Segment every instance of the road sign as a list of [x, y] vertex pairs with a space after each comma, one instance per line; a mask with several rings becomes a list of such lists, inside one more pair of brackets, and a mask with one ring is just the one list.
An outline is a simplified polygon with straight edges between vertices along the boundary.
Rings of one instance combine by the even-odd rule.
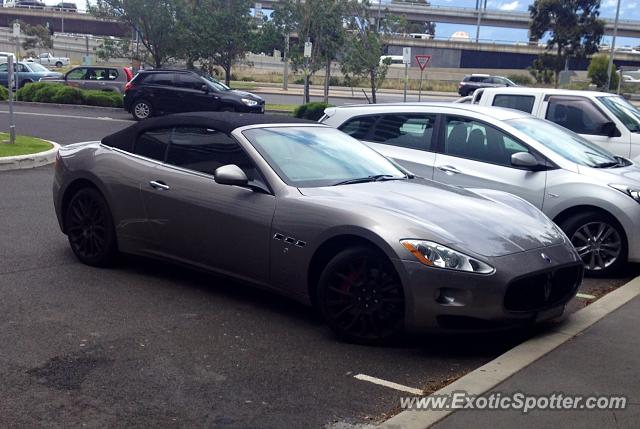
[[415, 58], [422, 72], [423, 71], [427, 68], [432, 56], [430, 55], [416, 55]]
[[407, 64], [410, 65], [411, 63], [411, 49], [410, 47], [407, 47], [403, 48], [403, 64]]
[[310, 58], [311, 56], [312, 50], [312, 46], [313, 46], [312, 42], [305, 42], [304, 51], [304, 57], [306, 58]]
[[13, 26], [13, 36], [17, 37], [20, 36], [21, 28], [19, 23], [14, 23]]

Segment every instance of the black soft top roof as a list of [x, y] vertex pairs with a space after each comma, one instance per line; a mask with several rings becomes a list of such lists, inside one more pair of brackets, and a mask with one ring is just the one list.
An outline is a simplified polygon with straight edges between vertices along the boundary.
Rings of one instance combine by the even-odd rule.
[[263, 124], [281, 124], [285, 123], [300, 124], [318, 124], [317, 122], [280, 115], [225, 112], [193, 112], [176, 114], [148, 119], [137, 123], [120, 131], [103, 138], [102, 143], [109, 146], [132, 152], [135, 141], [140, 134], [148, 130], [180, 126], [191, 126], [211, 128], [227, 134], [236, 129], [245, 126]]

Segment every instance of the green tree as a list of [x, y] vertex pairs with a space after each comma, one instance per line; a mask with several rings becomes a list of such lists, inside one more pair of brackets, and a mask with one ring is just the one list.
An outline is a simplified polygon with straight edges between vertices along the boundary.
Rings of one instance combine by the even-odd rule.
[[51, 35], [51, 33], [47, 27], [40, 25], [31, 25], [19, 20], [15, 22], [20, 24], [21, 32], [25, 37], [22, 43], [22, 47], [25, 51], [29, 51], [37, 49], [52, 50], [53, 48], [53, 41]]
[[103, 61], [106, 62], [113, 58], [130, 58], [132, 55], [130, 39], [116, 39], [104, 38], [95, 51], [98, 58]]
[[341, 63], [341, 69], [344, 75], [349, 79], [351, 75], [369, 79], [372, 97], [371, 99], [374, 104], [377, 102], [377, 89], [385, 78], [390, 64], [390, 59], [387, 59], [381, 64], [380, 59], [384, 52], [384, 46], [381, 35], [377, 30], [374, 20], [371, 17], [369, 0], [364, 0], [359, 6], [359, 11], [350, 21], [350, 30], [344, 54]]
[[554, 63], [555, 86], [558, 87], [559, 74], [570, 57], [581, 58], [596, 53], [604, 31], [604, 22], [599, 19], [600, 0], [536, 0], [529, 8], [531, 18], [530, 25], [530, 36], [535, 39], [541, 39], [547, 32], [550, 36], [547, 43], [546, 50], [555, 53], [559, 60]]
[[265, 17], [264, 21], [260, 24], [258, 29], [249, 42], [249, 50], [254, 53], [258, 54], [263, 53], [270, 55], [272, 55], [274, 50], [283, 51], [285, 43], [285, 32], [278, 26], [274, 20], [270, 20]]
[[[311, 76], [324, 67], [325, 71], [325, 102], [328, 101], [328, 91], [332, 61], [336, 59], [344, 44], [346, 36], [346, 31], [344, 23], [349, 14], [350, 7], [358, 4], [358, 0], [316, 0], [303, 2], [299, 0], [285, 0], [275, 11], [278, 20], [283, 23], [294, 32], [298, 34], [298, 42], [291, 46], [291, 58], [294, 69], [299, 70], [307, 64], [305, 72]], [[311, 56], [306, 62], [303, 56], [304, 45], [307, 40], [313, 43]], [[310, 102], [308, 83], [305, 87], [305, 101]]]
[[253, 20], [250, 14], [250, 9], [253, 4], [251, 0], [192, 0], [189, 7], [179, 12], [179, 29], [178, 33], [182, 35], [183, 52], [190, 62], [200, 60], [208, 71], [212, 71], [213, 66], [219, 66], [224, 70], [226, 84], [230, 84], [232, 65], [245, 55], [249, 47], [249, 42], [252, 38]]
[[549, 84], [553, 82], [555, 72], [553, 71], [557, 68], [559, 60], [561, 62], [560, 67], [564, 66], [557, 56], [546, 53], [540, 55], [533, 61], [532, 66], [528, 68], [528, 71], [538, 84]]
[[96, 0], [94, 5], [88, 5], [88, 10], [92, 15], [102, 18], [115, 18], [132, 27], [137, 31], [141, 42], [152, 57], [156, 67], [160, 67], [171, 57], [180, 52], [181, 44], [179, 43], [181, 39], [178, 35], [178, 28], [177, 15], [182, 4], [181, 0]]
[[[592, 83], [599, 88], [605, 88], [607, 83], [608, 77], [607, 69], [609, 62], [609, 56], [605, 54], [595, 55], [592, 58], [588, 68], [588, 76]], [[619, 77], [614, 64], [612, 63], [610, 89], [617, 89]]]

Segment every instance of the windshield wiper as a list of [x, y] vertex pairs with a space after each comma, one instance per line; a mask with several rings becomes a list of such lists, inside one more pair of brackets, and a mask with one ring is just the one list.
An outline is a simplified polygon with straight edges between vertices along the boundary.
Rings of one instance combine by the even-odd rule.
[[388, 174], [380, 174], [378, 175], [373, 175], [365, 177], [350, 179], [339, 182], [330, 186], [335, 186], [351, 184], [363, 183], [380, 181], [389, 180], [399, 180], [407, 177], [398, 177]]

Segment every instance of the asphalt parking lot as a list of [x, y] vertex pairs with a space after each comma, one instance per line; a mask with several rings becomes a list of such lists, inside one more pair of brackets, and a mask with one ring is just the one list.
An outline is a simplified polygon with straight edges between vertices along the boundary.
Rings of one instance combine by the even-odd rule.
[[[147, 260], [128, 258], [114, 269], [95, 269], [77, 263], [57, 225], [51, 199], [52, 166], [30, 170], [0, 173], [0, 344], [0, 423], [10, 427], [54, 426], [59, 427], [181, 427], [188, 426], [239, 428], [325, 427], [337, 423], [356, 424], [377, 421], [398, 410], [399, 397], [407, 394], [353, 377], [362, 374], [429, 392], [483, 364], [532, 335], [534, 330], [495, 335], [421, 336], [408, 339], [392, 347], [363, 347], [338, 342], [310, 308], [229, 280]], [[127, 115], [110, 114], [108, 120], [100, 109], [62, 109], [28, 107], [18, 109], [18, 132], [65, 143], [97, 139], [131, 124]], [[598, 296], [626, 282], [628, 278], [585, 281], [581, 293]], [[586, 305], [587, 299], [577, 298], [569, 304], [568, 314]], [[5, 108], [0, 106], [0, 121], [6, 120]], [[636, 267], [628, 275], [639, 275]]]

